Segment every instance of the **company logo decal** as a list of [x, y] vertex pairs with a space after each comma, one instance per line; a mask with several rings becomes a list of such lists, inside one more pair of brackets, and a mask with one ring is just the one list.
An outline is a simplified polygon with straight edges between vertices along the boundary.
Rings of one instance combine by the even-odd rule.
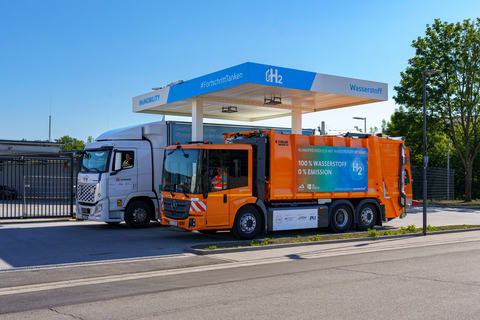
[[282, 216], [278, 215], [275, 220], [277, 224], [281, 224], [283, 219], [282, 220]]
[[280, 146], [288, 146], [288, 140], [275, 140], [275, 143]]
[[316, 216], [310, 216], [310, 221], [315, 221], [316, 220]]
[[282, 79], [282, 75], [279, 75], [278, 70], [279, 69], [275, 69], [271, 68], [270, 69], [266, 71], [266, 82], [269, 82], [279, 84], [283, 84]]
[[117, 199], [117, 207], [122, 207], [122, 199]]
[[88, 177], [87, 175], [83, 177], [83, 179], [85, 182], [89, 180], [89, 175]]

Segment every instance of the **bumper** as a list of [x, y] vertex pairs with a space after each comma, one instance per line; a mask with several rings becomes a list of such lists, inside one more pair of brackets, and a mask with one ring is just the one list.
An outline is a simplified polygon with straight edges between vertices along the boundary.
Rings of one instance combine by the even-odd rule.
[[163, 225], [172, 226], [188, 230], [205, 230], [206, 228], [206, 218], [203, 216], [188, 216], [188, 218], [183, 220], [178, 220], [169, 218], [165, 216], [162, 211], [161, 218], [161, 224]]
[[104, 199], [100, 201], [95, 205], [84, 205], [77, 203], [76, 206], [77, 210], [76, 214], [76, 218], [80, 220], [85, 220], [101, 222], [119, 222], [123, 221], [123, 211], [116, 211], [110, 212], [108, 205], [109, 203], [108, 199]]

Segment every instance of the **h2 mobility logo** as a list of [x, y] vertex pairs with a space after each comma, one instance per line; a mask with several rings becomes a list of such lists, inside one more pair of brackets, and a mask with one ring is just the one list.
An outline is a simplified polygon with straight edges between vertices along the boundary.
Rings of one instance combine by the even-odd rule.
[[355, 91], [367, 93], [380, 94], [378, 95], [382, 94], [382, 88], [377, 88], [359, 87], [360, 86], [350, 84], [350, 89], [351, 91]]
[[154, 95], [156, 96], [149, 97], [145, 99], [139, 101], [139, 105], [141, 106], [145, 104], [154, 102], [159, 100], [160, 99], [160, 95]]
[[276, 69], [270, 68], [270, 69], [266, 71], [266, 82], [268, 82], [282, 84], [282, 76], [278, 74], [278, 69]]

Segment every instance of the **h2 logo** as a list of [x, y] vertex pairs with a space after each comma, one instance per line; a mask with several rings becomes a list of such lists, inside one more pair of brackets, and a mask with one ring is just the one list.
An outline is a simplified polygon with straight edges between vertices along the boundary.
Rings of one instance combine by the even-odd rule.
[[278, 69], [276, 69], [270, 68], [270, 69], [266, 71], [266, 82], [270, 82], [274, 83], [283, 84], [282, 81], [282, 76], [278, 74]]

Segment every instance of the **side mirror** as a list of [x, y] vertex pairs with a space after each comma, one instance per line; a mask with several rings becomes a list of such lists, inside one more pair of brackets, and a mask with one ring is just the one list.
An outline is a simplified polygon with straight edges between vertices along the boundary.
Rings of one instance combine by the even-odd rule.
[[115, 175], [120, 171], [122, 170], [122, 161], [121, 163], [122, 157], [121, 158], [122, 153], [120, 152], [114, 152], [113, 159], [113, 164], [112, 173], [111, 171], [110, 175]]
[[202, 168], [202, 185], [203, 195], [204, 199], [207, 199], [208, 195], [207, 189], [208, 187], [208, 180], [209, 182], [208, 176], [208, 172], [207, 167], [205, 164]]

